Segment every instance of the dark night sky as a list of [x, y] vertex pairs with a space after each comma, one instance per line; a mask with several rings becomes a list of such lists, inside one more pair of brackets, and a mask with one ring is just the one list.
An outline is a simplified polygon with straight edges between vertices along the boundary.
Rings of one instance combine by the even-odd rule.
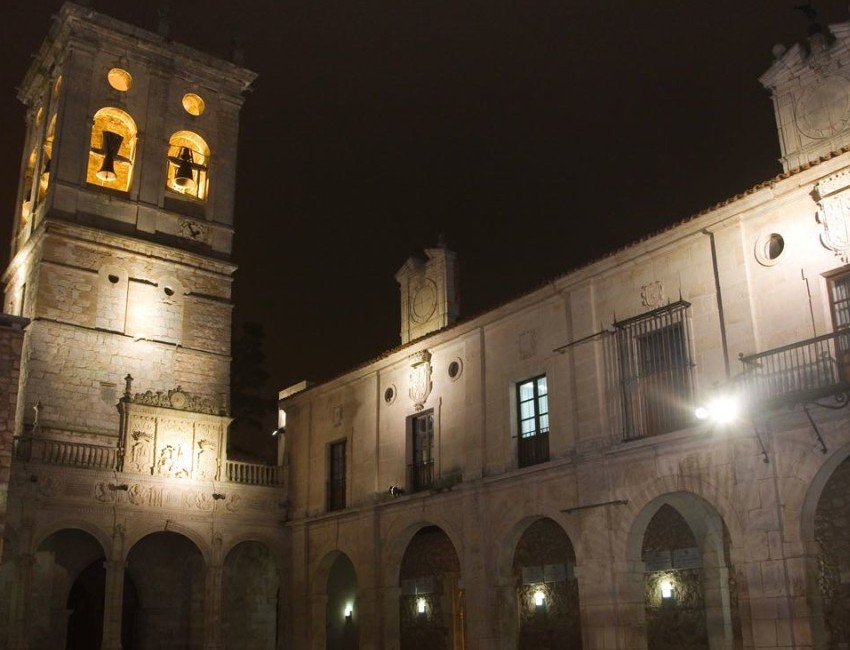
[[[245, 65], [260, 74], [243, 107], [237, 188], [234, 295], [237, 319], [264, 323], [272, 393], [302, 379], [326, 380], [399, 344], [398, 290], [393, 275], [409, 256], [434, 245], [442, 232], [461, 262], [462, 315], [469, 317], [778, 174], [779, 147], [770, 98], [757, 79], [771, 65], [773, 44], [804, 40], [808, 21], [794, 7], [804, 0], [341, 0], [182, 0], [171, 4], [171, 38], [225, 57], [236, 34], [245, 39]], [[6, 264], [23, 134], [23, 110], [14, 92], [62, 0], [4, 1], [0, 34], [0, 208], [7, 216], [0, 231], [0, 263]], [[92, 1], [94, 9], [155, 31], [158, 2]], [[847, 20], [847, 1], [813, 0], [821, 23]]]

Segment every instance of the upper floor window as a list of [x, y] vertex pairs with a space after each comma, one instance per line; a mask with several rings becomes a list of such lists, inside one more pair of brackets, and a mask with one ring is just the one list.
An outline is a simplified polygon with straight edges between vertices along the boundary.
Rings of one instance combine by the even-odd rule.
[[624, 433], [626, 440], [659, 434], [682, 428], [690, 422], [692, 413], [692, 364], [686, 317], [689, 303], [681, 301], [634, 318], [615, 323], [621, 388], [624, 410]]
[[433, 484], [434, 452], [433, 448], [434, 432], [434, 424], [433, 411], [414, 416], [410, 419], [411, 433], [411, 463], [409, 467], [409, 484], [412, 492], [428, 489]]
[[200, 200], [206, 200], [209, 188], [208, 168], [210, 155], [210, 150], [205, 141], [198, 135], [189, 131], [178, 131], [172, 135], [169, 141], [166, 184], [169, 189], [182, 195]]
[[833, 328], [837, 330], [850, 327], [850, 273], [844, 273], [829, 278], [829, 291], [833, 324]]
[[331, 444], [329, 447], [329, 475], [327, 489], [327, 510], [332, 511], [344, 509], [346, 505], [346, 441], [340, 441]]
[[95, 115], [91, 133], [90, 148], [86, 179], [88, 183], [121, 191], [127, 191], [131, 183], [137, 136], [136, 124], [126, 112], [114, 107], [101, 108]]
[[517, 384], [518, 440], [518, 466], [523, 467], [549, 461], [549, 419], [548, 386], [546, 375], [542, 375]]

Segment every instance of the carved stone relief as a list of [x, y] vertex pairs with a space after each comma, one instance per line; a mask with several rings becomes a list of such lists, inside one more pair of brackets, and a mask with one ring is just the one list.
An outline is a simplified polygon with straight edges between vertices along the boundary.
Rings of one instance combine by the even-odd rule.
[[431, 372], [431, 354], [427, 350], [416, 354], [411, 357], [412, 367], [409, 378], [410, 382], [409, 394], [410, 398], [414, 403], [414, 407], [416, 411], [422, 410], [432, 389]]
[[519, 335], [518, 348], [519, 346], [519, 355], [521, 359], [528, 359], [534, 356], [537, 350], [537, 344], [536, 331], [532, 330], [526, 330]]
[[642, 287], [641, 296], [643, 305], [650, 308], [655, 308], [663, 305], [664, 301], [664, 295], [663, 286], [660, 281], [656, 281]]

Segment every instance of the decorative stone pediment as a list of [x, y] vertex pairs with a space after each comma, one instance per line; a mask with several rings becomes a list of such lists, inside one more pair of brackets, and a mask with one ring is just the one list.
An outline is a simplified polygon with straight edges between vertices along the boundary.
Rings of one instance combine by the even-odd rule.
[[227, 429], [232, 419], [218, 414], [211, 401], [192, 396], [177, 388], [166, 391], [149, 391], [130, 396], [130, 383], [132, 378], [128, 378], [125, 396], [119, 404], [121, 414], [120, 451], [121, 458], [119, 462], [123, 471], [165, 477], [204, 480], [218, 480], [227, 444]]

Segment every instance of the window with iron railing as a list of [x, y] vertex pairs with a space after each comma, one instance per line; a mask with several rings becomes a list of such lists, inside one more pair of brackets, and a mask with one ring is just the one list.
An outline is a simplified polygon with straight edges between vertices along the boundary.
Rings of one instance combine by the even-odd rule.
[[837, 360], [840, 372], [840, 379], [845, 382], [850, 381], [850, 330], [850, 273], [845, 272], [828, 277], [830, 301], [833, 324], [833, 328], [837, 335], [834, 340], [835, 344], [835, 359]]
[[329, 478], [327, 488], [327, 511], [333, 511], [340, 510], [346, 508], [346, 444], [344, 440], [339, 442], [332, 443], [329, 448]]
[[693, 367], [686, 319], [689, 303], [681, 301], [637, 317], [615, 323], [617, 348], [624, 423], [624, 439], [632, 439], [661, 434], [685, 427], [692, 422], [693, 403], [692, 378]]
[[408, 469], [410, 490], [414, 492], [429, 489], [433, 482], [433, 449], [434, 427], [433, 411], [414, 416], [410, 420], [412, 461]]
[[545, 375], [517, 383], [518, 442], [517, 446], [518, 462], [519, 468], [549, 461], [549, 422], [548, 383]]

